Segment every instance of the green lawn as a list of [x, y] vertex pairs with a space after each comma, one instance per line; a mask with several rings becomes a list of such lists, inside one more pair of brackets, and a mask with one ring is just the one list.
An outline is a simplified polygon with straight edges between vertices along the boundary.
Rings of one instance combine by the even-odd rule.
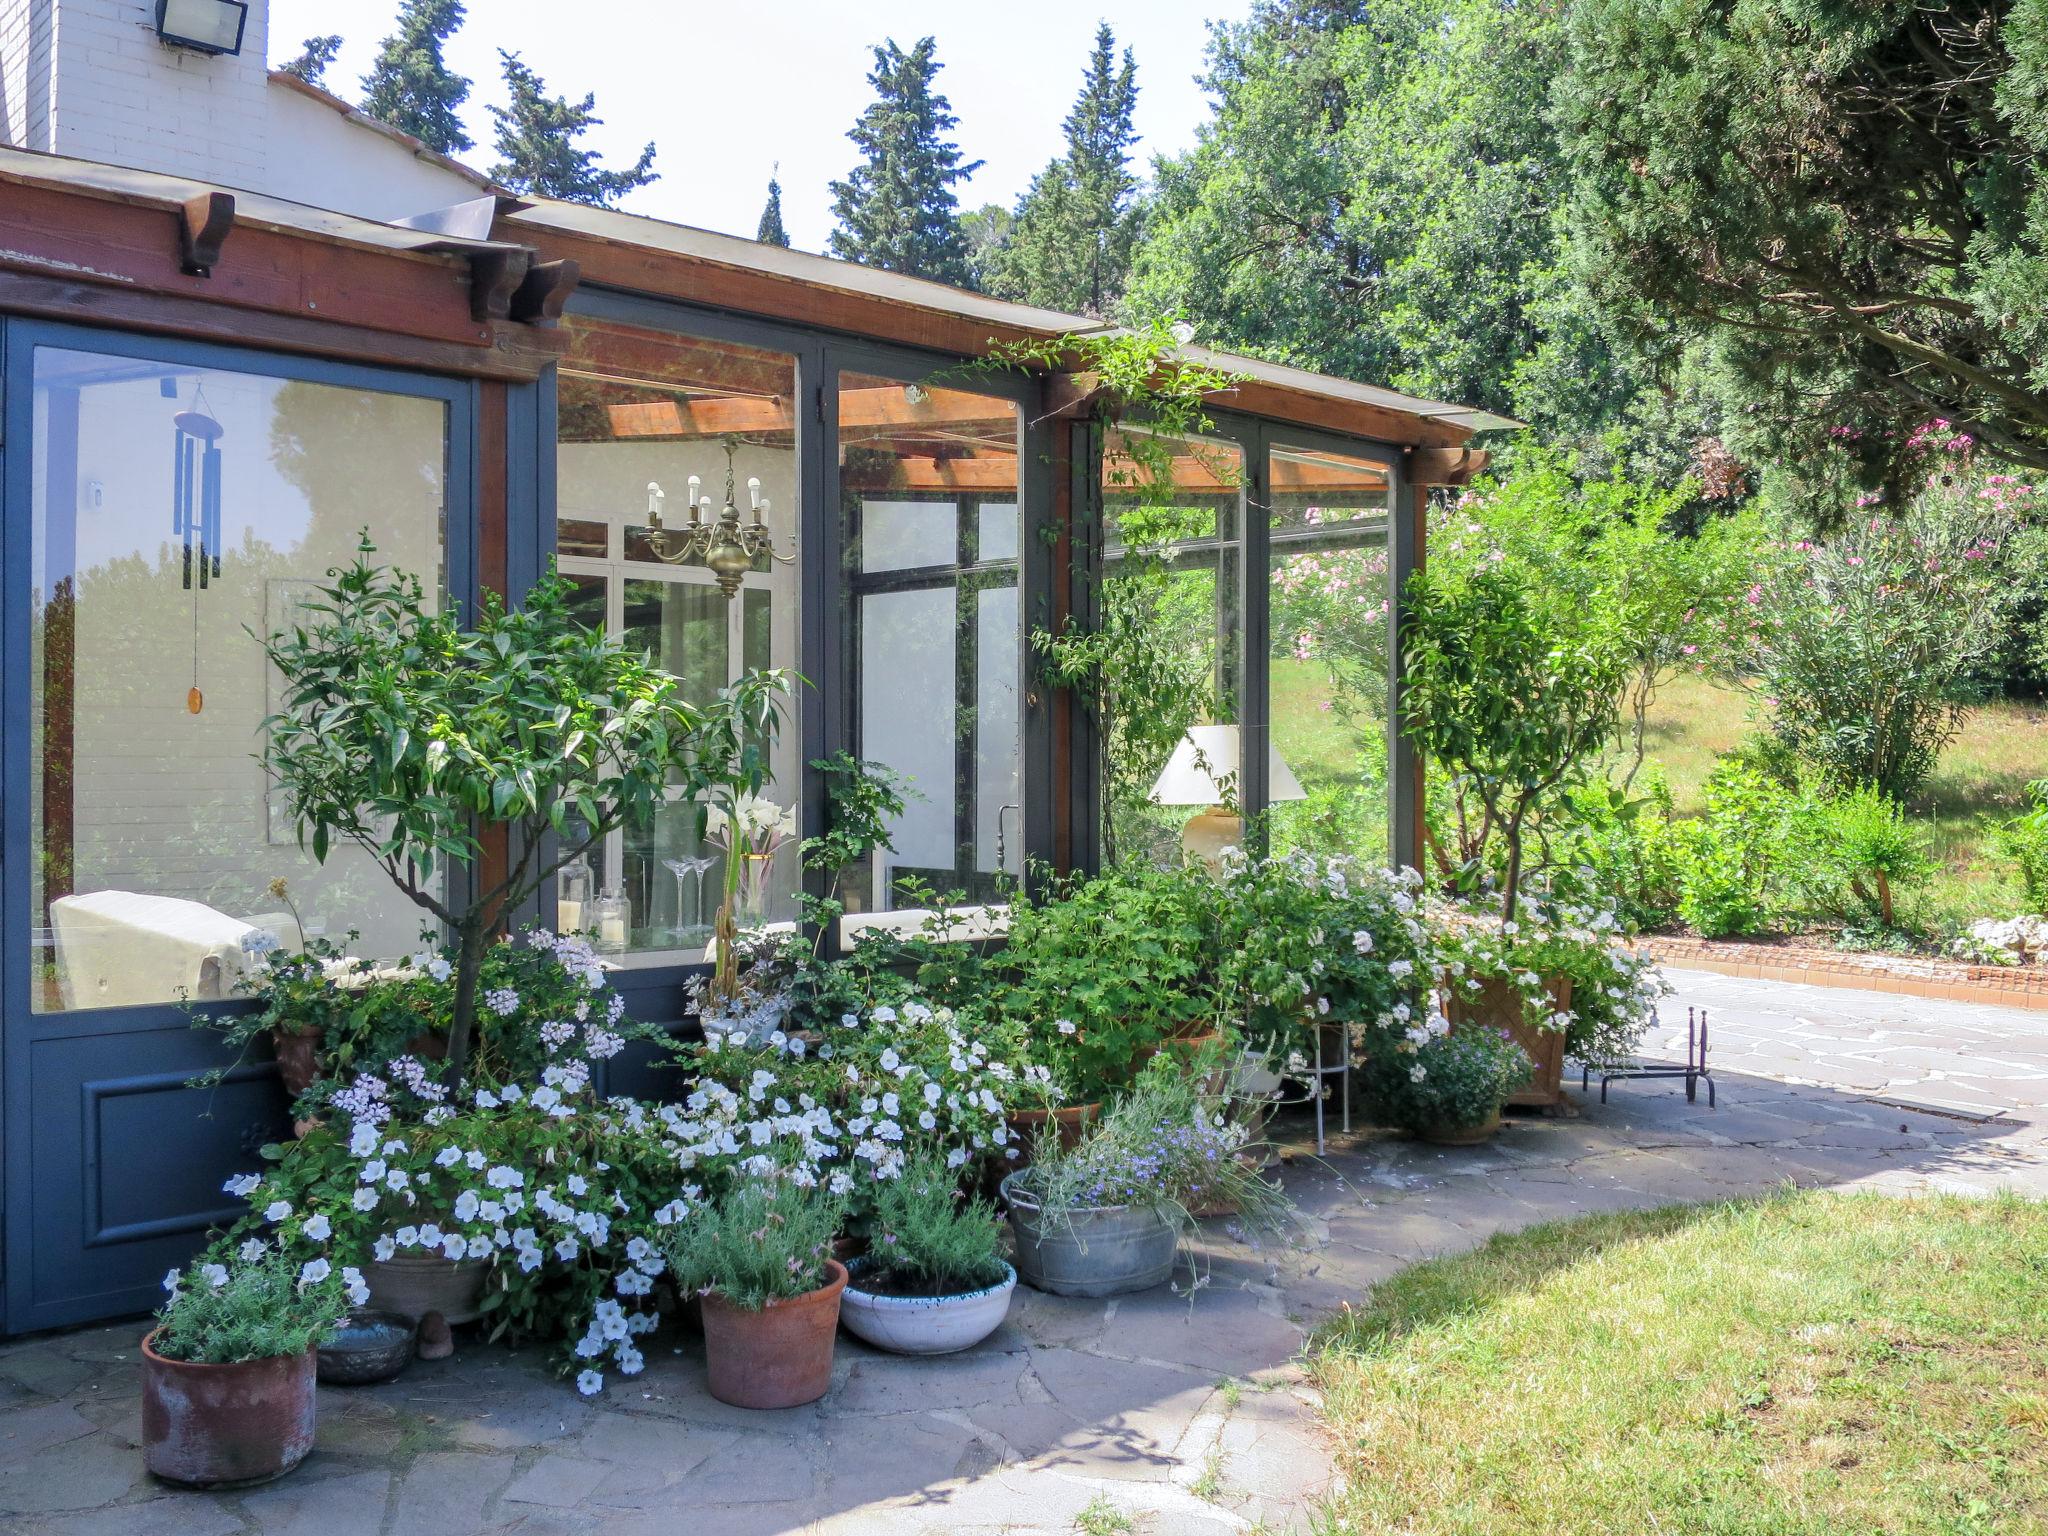
[[1759, 1201], [1584, 1218], [1499, 1237], [1474, 1253], [1418, 1265], [1389, 1280], [1321, 1335], [1313, 1362], [1347, 1481], [1319, 1529], [1410, 1536], [1607, 1536], [1611, 1533], [1692, 1533], [1715, 1536], [2011, 1536], [2048, 1531], [2048, 1205], [2017, 1200], [1789, 1193]]
[[[1945, 753], [1929, 785], [1908, 809], [1927, 833], [1929, 851], [1941, 870], [1909, 914], [1933, 930], [1945, 920], [2014, 916], [2023, 906], [2015, 870], [1990, 845], [1985, 822], [2006, 817], [2025, 807], [2027, 782], [2048, 775], [2048, 705], [2000, 701], [1978, 709]], [[1663, 767], [1679, 811], [1699, 810], [1701, 787], [1717, 756], [1738, 747], [1750, 732], [1748, 696], [1701, 679], [1685, 678], [1666, 686], [1652, 708], [1646, 733], [1649, 761]]]

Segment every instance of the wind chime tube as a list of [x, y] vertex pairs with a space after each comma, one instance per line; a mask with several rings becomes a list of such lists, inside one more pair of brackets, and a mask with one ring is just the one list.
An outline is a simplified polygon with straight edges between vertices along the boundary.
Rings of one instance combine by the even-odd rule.
[[193, 529], [192, 508], [193, 450], [194, 439], [180, 428], [174, 428], [174, 501], [173, 532], [182, 540], [182, 588], [189, 590], [193, 585]]
[[200, 543], [200, 584], [203, 589], [209, 584], [209, 575], [215, 579], [221, 575], [221, 451], [216, 441], [209, 441], [206, 447], [201, 481], [202, 511], [203, 518]]

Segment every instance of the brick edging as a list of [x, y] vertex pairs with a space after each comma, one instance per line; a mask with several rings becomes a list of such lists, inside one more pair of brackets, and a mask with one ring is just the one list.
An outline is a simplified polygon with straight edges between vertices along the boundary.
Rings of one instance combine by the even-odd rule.
[[1634, 940], [1635, 946], [1667, 964], [1741, 977], [1880, 991], [1890, 993], [2048, 1011], [2048, 967], [2003, 967], [1967, 964], [1917, 957], [1851, 954], [1812, 947], [1766, 945], [1651, 935]]

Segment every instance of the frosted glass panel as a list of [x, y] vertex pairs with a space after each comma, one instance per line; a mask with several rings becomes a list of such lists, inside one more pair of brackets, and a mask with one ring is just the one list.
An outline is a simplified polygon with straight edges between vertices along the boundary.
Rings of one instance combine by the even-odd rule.
[[858, 533], [861, 569], [868, 574], [955, 564], [958, 556], [958, 504], [948, 501], [893, 501], [867, 499], [863, 502]]
[[866, 755], [909, 777], [923, 798], [912, 800], [893, 824], [894, 864], [925, 868], [951, 868], [955, 861], [955, 602], [950, 586], [871, 595], [862, 602], [860, 661], [864, 678], [888, 678], [888, 686], [863, 688], [861, 699], [861, 734]]
[[976, 736], [976, 869], [987, 872], [1022, 873], [1020, 733], [1016, 638], [1019, 624], [1018, 588], [1011, 586], [981, 590], [977, 595], [976, 662], [977, 731]]

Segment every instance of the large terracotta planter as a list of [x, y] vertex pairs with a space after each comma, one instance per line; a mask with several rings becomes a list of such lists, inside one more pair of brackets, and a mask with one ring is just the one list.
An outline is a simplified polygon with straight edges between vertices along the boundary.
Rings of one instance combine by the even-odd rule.
[[1070, 1151], [1077, 1145], [1088, 1126], [1100, 1116], [1101, 1106], [1098, 1102], [1048, 1110], [1028, 1110], [1012, 1111], [1006, 1115], [1006, 1125], [1020, 1143], [1020, 1157], [1010, 1164], [1012, 1168], [1028, 1165], [1040, 1138], [1048, 1134], [1049, 1125], [1056, 1134], [1058, 1147], [1064, 1151]]
[[210, 1489], [266, 1482], [290, 1471], [302, 1461], [314, 1442], [316, 1402], [316, 1351], [226, 1365], [188, 1363], [166, 1359], [154, 1351], [155, 1330], [143, 1339], [142, 1431], [145, 1466], [155, 1477]]
[[1416, 1133], [1420, 1140], [1437, 1145], [1459, 1147], [1482, 1145], [1500, 1131], [1502, 1124], [1501, 1114], [1497, 1109], [1487, 1120], [1473, 1125], [1455, 1126], [1444, 1122], [1423, 1127]]
[[[1521, 994], [1505, 979], [1486, 976], [1478, 992], [1469, 994], [1462, 986], [1453, 987], [1448, 1015], [1453, 1029], [1479, 1027], [1502, 1030], [1521, 1046], [1532, 1062], [1531, 1078], [1506, 1099], [1507, 1106], [1546, 1108], [1560, 1107], [1567, 1102], [1562, 1086], [1566, 1039], [1565, 1031], [1531, 1027], [1524, 1019]], [[1553, 1012], [1570, 1008], [1573, 983], [1568, 976], [1551, 976], [1545, 982]]]
[[322, 1031], [312, 1029], [293, 1032], [286, 1032], [273, 1028], [271, 1032], [279, 1074], [286, 1091], [295, 1099], [306, 1091], [318, 1076], [318, 1055], [323, 1038]]
[[834, 1344], [848, 1271], [837, 1260], [827, 1260], [827, 1284], [796, 1298], [771, 1300], [757, 1312], [741, 1308], [712, 1291], [702, 1298], [702, 1316], [711, 1394], [722, 1402], [744, 1408], [771, 1409], [795, 1407], [820, 1399], [830, 1387]]
[[481, 1303], [490, 1267], [489, 1259], [450, 1260], [436, 1255], [401, 1253], [386, 1261], [373, 1261], [363, 1266], [363, 1273], [371, 1291], [369, 1308], [401, 1314], [417, 1322], [429, 1312], [439, 1312], [450, 1325], [471, 1322], [482, 1315]]

